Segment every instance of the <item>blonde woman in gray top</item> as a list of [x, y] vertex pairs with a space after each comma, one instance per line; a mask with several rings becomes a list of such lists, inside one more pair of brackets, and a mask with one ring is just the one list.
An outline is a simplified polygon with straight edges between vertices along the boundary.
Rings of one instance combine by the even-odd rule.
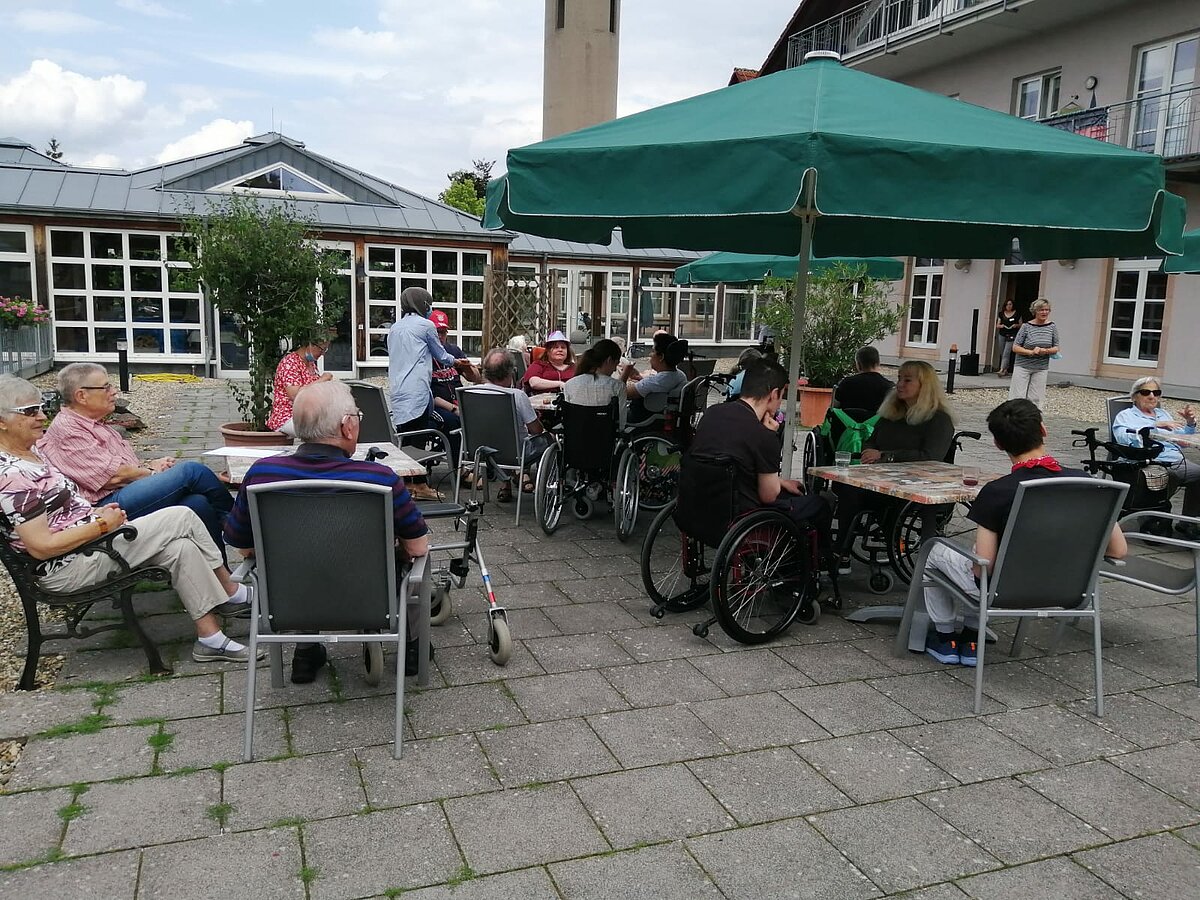
[[1021, 326], [1013, 342], [1013, 368], [1009, 399], [1028, 399], [1043, 410], [1050, 358], [1059, 351], [1059, 338], [1056, 325], [1050, 321], [1051, 305], [1047, 299], [1039, 298], [1030, 305], [1032, 319]]

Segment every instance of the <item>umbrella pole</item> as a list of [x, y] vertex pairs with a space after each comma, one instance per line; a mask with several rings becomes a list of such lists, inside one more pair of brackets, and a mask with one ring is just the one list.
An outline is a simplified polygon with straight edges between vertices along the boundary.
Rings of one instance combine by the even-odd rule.
[[812, 233], [817, 215], [814, 200], [814, 173], [810, 172], [805, 177], [804, 206], [793, 211], [801, 218], [801, 238], [795, 286], [794, 309], [791, 343], [789, 354], [789, 380], [786, 404], [781, 478], [791, 479], [794, 441], [798, 420], [798, 400], [799, 390], [797, 386], [800, 370], [804, 313], [811, 254]]

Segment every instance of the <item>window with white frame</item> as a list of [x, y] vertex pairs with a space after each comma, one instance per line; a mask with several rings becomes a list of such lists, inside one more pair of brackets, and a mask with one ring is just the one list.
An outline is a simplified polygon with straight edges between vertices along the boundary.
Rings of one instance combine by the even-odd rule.
[[452, 339], [469, 355], [477, 357], [482, 354], [484, 275], [489, 259], [488, 251], [470, 251], [450, 248], [380, 245], [366, 246], [366, 277], [368, 352], [369, 357], [387, 357], [387, 330], [400, 314], [399, 299], [403, 290], [409, 287], [420, 287], [429, 291], [433, 298], [433, 307], [448, 314]]
[[118, 342], [125, 342], [132, 360], [173, 358], [188, 362], [203, 361], [202, 302], [199, 287], [188, 263], [179, 258], [176, 235], [160, 232], [138, 232], [101, 229], [49, 228], [50, 305], [54, 324], [56, 356], [67, 358], [100, 353], [116, 353]]
[[906, 345], [917, 347], [932, 347], [937, 345], [941, 310], [944, 260], [939, 258], [916, 258], [913, 265]]
[[1197, 117], [1195, 89], [1200, 80], [1200, 34], [1192, 34], [1144, 48], [1139, 54], [1135, 112], [1131, 146], [1135, 149], [1171, 157], [1196, 152], [1199, 146], [1194, 131]]
[[610, 275], [608, 298], [608, 309], [606, 327], [608, 337], [618, 337], [629, 340], [629, 320], [631, 297], [632, 275], [631, 271], [612, 271]]
[[1159, 259], [1121, 259], [1117, 263], [1110, 303], [1106, 349], [1106, 362], [1129, 365], [1154, 366], [1159, 362], [1165, 313], [1168, 276], [1158, 270], [1161, 264]]
[[715, 288], [708, 290], [690, 288], [678, 290], [678, 337], [694, 340], [713, 340], [715, 336], [715, 321], [716, 293]]
[[282, 163], [276, 163], [216, 186], [211, 190], [234, 193], [246, 193], [278, 197], [295, 197], [314, 200], [345, 201], [350, 198], [292, 167]]
[[0, 296], [30, 300], [35, 298], [33, 235], [32, 227], [16, 225], [0, 225]]
[[1016, 116], [1027, 119], [1042, 119], [1053, 115], [1058, 111], [1061, 85], [1061, 70], [1055, 71], [1021, 79], [1017, 82], [1016, 99]]
[[672, 271], [652, 270], [643, 269], [640, 274], [640, 290], [636, 339], [641, 340], [651, 339], [656, 330], [663, 329], [674, 333], [675, 307], [679, 291], [673, 284]]
[[724, 291], [724, 304], [722, 322], [722, 340], [727, 342], [738, 341], [754, 341], [754, 317], [758, 292], [752, 285], [732, 285], [726, 284]]

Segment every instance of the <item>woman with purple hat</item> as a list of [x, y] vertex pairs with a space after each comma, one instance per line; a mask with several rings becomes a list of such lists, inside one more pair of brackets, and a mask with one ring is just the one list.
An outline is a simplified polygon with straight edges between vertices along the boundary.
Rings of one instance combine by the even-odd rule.
[[553, 331], [544, 342], [545, 353], [542, 358], [531, 363], [524, 376], [523, 383], [531, 395], [560, 391], [564, 383], [575, 375], [575, 366], [570, 344], [565, 334], [560, 331]]

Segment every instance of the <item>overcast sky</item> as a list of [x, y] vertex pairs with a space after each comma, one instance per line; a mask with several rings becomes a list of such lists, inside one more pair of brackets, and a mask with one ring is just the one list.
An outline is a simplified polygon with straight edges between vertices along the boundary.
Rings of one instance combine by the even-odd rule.
[[[446, 172], [469, 167], [472, 159], [496, 159], [502, 172], [505, 150], [541, 139], [542, 0], [13, 0], [0, 0], [0, 136], [23, 138], [41, 151], [55, 135], [71, 164], [136, 168], [240, 143], [247, 136], [275, 129], [305, 142], [310, 149], [432, 197], [446, 186]], [[618, 111], [622, 115], [724, 86], [734, 66], [759, 67], [798, 0], [623, 0]]]

